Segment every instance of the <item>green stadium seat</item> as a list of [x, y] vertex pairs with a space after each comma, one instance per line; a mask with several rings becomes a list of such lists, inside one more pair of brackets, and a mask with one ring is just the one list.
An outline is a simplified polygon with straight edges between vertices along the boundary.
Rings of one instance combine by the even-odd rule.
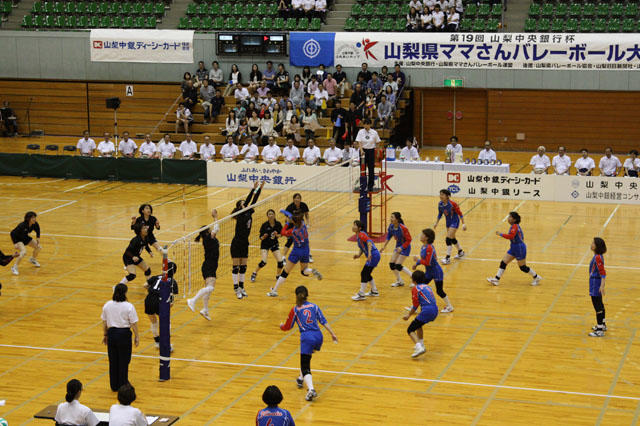
[[321, 29], [322, 23], [321, 19], [316, 17], [311, 20], [309, 28], [312, 31], [320, 31]]
[[221, 30], [224, 26], [224, 18], [220, 16], [217, 16], [213, 21], [212, 25], [212, 29], [215, 30]]
[[144, 24], [146, 29], [155, 29], [157, 25], [157, 18], [154, 16], [147, 16], [145, 20], [145, 24]]
[[237, 26], [236, 18], [230, 17], [225, 21], [224, 29], [227, 30], [235, 30]]
[[591, 19], [587, 18], [583, 18], [580, 22], [579, 27], [579, 31], [583, 33], [587, 33], [592, 31], [593, 27], [593, 22]]
[[625, 11], [625, 6], [621, 3], [613, 3], [611, 8], [610, 11], [611, 17], [619, 18], [623, 16]]
[[594, 22], [593, 29], [595, 32], [602, 33], [606, 31], [607, 25], [607, 21], [603, 18], [597, 18]]
[[226, 16], [228, 16], [232, 15], [233, 9], [231, 4], [229, 3], [224, 3], [222, 7], [222, 11], [221, 13]]
[[354, 3], [351, 9], [351, 15], [355, 17], [357, 17], [363, 14], [363, 10], [362, 5], [358, 4], [359, 3]]
[[285, 29], [288, 31], [295, 31], [295, 30], [297, 26], [297, 22], [295, 18], [288, 18], [286, 21], [285, 25]]
[[599, 3], [596, 8], [596, 16], [603, 18], [608, 16], [609, 14], [609, 7], [607, 4], [603, 3]]
[[369, 26], [369, 31], [372, 31], [377, 32], [381, 31], [381, 22], [379, 18], [374, 18], [370, 21]]
[[100, 24], [100, 17], [96, 15], [94, 15], [90, 17], [89, 24], [91, 28], [98, 28]]
[[105, 15], [100, 18], [100, 25], [99, 23], [100, 28], [108, 28], [110, 25], [110, 17]]
[[[474, 17], [477, 15], [478, 9], [477, 5], [473, 3], [469, 3], [471, 4], [466, 5], [466, 8], [464, 12], [464, 16], [467, 17]], [[538, 8], [539, 10], [539, 5]]]
[[365, 16], [372, 16], [374, 13], [374, 7], [372, 3], [366, 3], [364, 6], [362, 15], [363, 14]]
[[248, 28], [253, 31], [255, 31], [261, 28], [261, 22], [259, 18], [255, 16], [251, 18], [251, 19], [249, 22]]
[[541, 12], [542, 13], [540, 13], [542, 17], [549, 18], [553, 16], [554, 12], [554, 5], [551, 3], [545, 3], [542, 7]]
[[394, 19], [389, 17], [388, 17], [383, 21], [382, 26], [382, 30], [386, 32], [389, 32], [393, 31], [394, 23]]
[[573, 33], [577, 32], [579, 24], [578, 25], [578, 20], [574, 18], [571, 18], [566, 21], [565, 22], [564, 31]]
[[634, 32], [636, 24], [635, 20], [631, 18], [626, 18], [623, 22], [622, 27], [622, 31], [625, 32]]
[[383, 16], [387, 15], [388, 9], [386, 4], [382, 3], [378, 5], [375, 10], [375, 15], [380, 17]]
[[581, 16], [582, 14], [582, 8], [580, 4], [578, 3], [572, 3], [569, 8], [569, 15], [572, 17], [577, 18]]
[[[408, 4], [402, 4], [400, 11], [400, 15], [404, 17], [410, 13], [410, 8]], [[406, 29], [406, 24], [405, 27]]]
[[76, 2], [75, 5], [76, 12], [78, 15], [82, 15], [86, 13], [87, 9], [87, 6], [85, 2], [83, 1], [79, 1], [81, 2]]
[[406, 18], [397, 18], [396, 21], [395, 28], [394, 28], [396, 32], [402, 32], [406, 31], [406, 25], [407, 23]]
[[81, 28], [85, 28], [89, 27], [89, 20], [87, 16], [86, 15], [82, 15], [77, 19], [76, 23], [76, 27]]
[[356, 31], [367, 31], [369, 27], [369, 23], [367, 18], [361, 18], [357, 21], [356, 26]]
[[53, 6], [53, 8], [54, 14], [55, 14], [59, 15], [64, 14], [64, 3], [60, 2], [55, 2]]
[[48, 14], [52, 14], [53, 12], [53, 2], [50, 2], [48, 1], [43, 3], [43, 13]]
[[502, 5], [500, 4], [494, 4], [492, 7], [491, 12], [491, 16], [497, 18], [502, 16]]
[[564, 18], [567, 16], [569, 7], [567, 3], [561, 3], [559, 4], [558, 4], [555, 10], [555, 16], [558, 18]]
[[107, 14], [114, 16], [120, 14], [121, 9], [119, 8], [121, 7], [120, 3], [116, 2], [111, 2], [108, 6]]
[[632, 18], [633, 17], [635, 17], [638, 13], [638, 5], [635, 3], [628, 3], [625, 8], [624, 16]]
[[32, 15], [29, 14], [24, 16], [22, 22], [21, 26], [24, 28], [32, 28], [34, 25]]
[[607, 32], [614, 33], [620, 32], [621, 26], [620, 20], [617, 18], [613, 18], [609, 20], [607, 27]]
[[348, 17], [345, 22], [344, 30], [347, 31], [354, 31], [356, 26], [356, 20], [352, 17]]
[[188, 29], [189, 23], [189, 19], [185, 17], [181, 17], [179, 21], [178, 28], [179, 29]]
[[241, 30], [245, 30], [247, 29], [249, 24], [248, 19], [247, 17], [243, 16], [238, 19], [237, 25], [237, 29]]
[[111, 24], [110, 24], [112, 28], [119, 28], [123, 27], [123, 17], [119, 15], [117, 15], [111, 17]]
[[284, 18], [278, 17], [274, 19], [274, 24], [273, 26], [274, 30], [278, 30], [281, 31], [283, 30], [285, 26], [285, 22]]
[[43, 3], [40, 1], [35, 1], [33, 5], [31, 11], [34, 14], [38, 14], [43, 13]]
[[265, 31], [269, 31], [273, 29], [274, 21], [273, 23], [273, 18], [269, 17], [264, 17], [262, 20], [262, 27]]
[[476, 32], [484, 32], [485, 30], [486, 22], [484, 19], [480, 18], [476, 18], [473, 24], [473, 31]]
[[47, 26], [50, 28], [60, 28], [62, 27], [61, 16], [51, 15], [47, 17]]
[[267, 14], [271, 16], [276, 16], [278, 13], [278, 7], [276, 3], [275, 2], [271, 4], [270, 4], [267, 9]]
[[211, 28], [213, 24], [213, 20], [211, 16], [204, 16], [206, 17], [202, 18], [202, 29], [207, 30], [211, 30]]
[[397, 3], [393, 3], [388, 6], [387, 13], [389, 17], [394, 17], [400, 14], [400, 9], [398, 4]]
[[260, 3], [257, 8], [257, 13], [259, 16], [263, 16], [267, 15], [267, 5], [263, 3]]
[[592, 3], [584, 3], [582, 12], [582, 16], [585, 17], [591, 17], [595, 16], [595, 5]]
[[[473, 20], [464, 18], [460, 21], [459, 30], [459, 31], [464, 32], [470, 32], [472, 28], [473, 24]], [[534, 24], [534, 30], [535, 28], [535, 20], [532, 20]], [[526, 28], [526, 23], [525, 25], [525, 30]]]
[[96, 14], [98, 11], [98, 7], [97, 3], [91, 2], [87, 4], [87, 12], [92, 15]]
[[256, 14], [257, 8], [255, 4], [251, 3], [250, 3], [246, 5], [246, 8], [245, 15], [250, 16], [255, 16]]
[[492, 18], [491, 18], [486, 21], [486, 31], [491, 32], [497, 32], [499, 28], [500, 24], [498, 19]]
[[562, 32], [564, 28], [564, 24], [565, 22], [563, 19], [559, 18], [554, 18], [551, 24], [551, 32]]
[[130, 3], [126, 2], [120, 4], [120, 14], [123, 14], [121, 15], [126, 16], [132, 13], [132, 6]]
[[535, 19], [533, 18], [528, 18], [527, 20], [526, 18], [524, 29], [525, 32], [534, 32], [536, 29], [536, 25], [537, 23]]
[[196, 30], [200, 29], [201, 25], [202, 25], [201, 20], [198, 16], [194, 16], [189, 20], [189, 24], [188, 29], [192, 30]]
[[69, 28], [73, 28], [77, 27], [77, 20], [76, 16], [72, 15], [70, 16], [66, 16], [65, 23], [65, 27], [71, 29]]
[[235, 3], [233, 7], [233, 15], [236, 16], [242, 16], [244, 13], [244, 7], [242, 3]]
[[551, 25], [550, 20], [546, 18], [542, 18], [538, 20], [537, 25], [537, 31], [540, 32], [549, 32]]
[[209, 13], [209, 5], [206, 3], [201, 3], [201, 4], [196, 6], [196, 14], [202, 17], [208, 15]]
[[37, 28], [43, 28], [45, 24], [44, 23], [44, 15], [36, 15], [34, 21], [34, 27]]
[[297, 31], [307, 31], [309, 27], [309, 20], [306, 18], [300, 18], [297, 25]]
[[163, 3], [161, 2], [156, 2], [154, 6], [154, 13], [156, 16], [157, 17], [163, 17], [165, 12], [165, 7]]
[[65, 9], [64, 7], [65, 13], [66, 15], [76, 14], [76, 3], [72, 1], [68, 1], [70, 2], [65, 3]]
[[133, 4], [132, 8], [132, 12], [134, 15], [138, 15], [142, 14], [143, 8], [143, 7], [142, 3], [138, 2], [137, 2]]

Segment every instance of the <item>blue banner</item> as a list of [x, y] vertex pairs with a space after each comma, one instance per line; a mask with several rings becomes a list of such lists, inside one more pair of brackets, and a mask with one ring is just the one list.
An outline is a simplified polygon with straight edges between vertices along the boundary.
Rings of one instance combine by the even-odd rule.
[[292, 32], [290, 35], [290, 64], [294, 66], [311, 66], [315, 67], [321, 64], [328, 66], [334, 66], [334, 60], [335, 33], [324, 32]]

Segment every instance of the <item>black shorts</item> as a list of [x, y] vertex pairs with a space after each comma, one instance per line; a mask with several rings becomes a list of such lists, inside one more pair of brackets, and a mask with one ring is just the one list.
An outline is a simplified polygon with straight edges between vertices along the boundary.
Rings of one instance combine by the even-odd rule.
[[122, 258], [125, 266], [132, 265], [138, 265], [144, 260], [140, 257], [138, 257], [138, 262], [134, 261], [132, 257], [128, 256], [125, 254], [123, 254]]
[[19, 239], [15, 234], [11, 233], [11, 237], [13, 244], [18, 244], [16, 243], [22, 242], [26, 247], [32, 240], [32, 238], [28, 236], [24, 239]]
[[149, 246], [153, 246], [157, 241], [157, 240], [153, 233], [149, 233], [147, 236], [147, 241]]
[[159, 298], [158, 294], [152, 293], [148, 293], [145, 299], [145, 314], [150, 315], [159, 315]]
[[244, 241], [239, 241], [234, 238], [231, 243], [230, 249], [231, 257], [234, 258], [247, 258], [249, 250], [249, 244], [248, 240]]
[[201, 269], [202, 275], [204, 280], [211, 277], [216, 278], [217, 271], [218, 265], [216, 261], [216, 263], [204, 261], [201, 267]]
[[268, 245], [261, 244], [261, 250], [265, 250], [273, 252], [279, 250], [279, 243], [277, 242], [274, 244]]

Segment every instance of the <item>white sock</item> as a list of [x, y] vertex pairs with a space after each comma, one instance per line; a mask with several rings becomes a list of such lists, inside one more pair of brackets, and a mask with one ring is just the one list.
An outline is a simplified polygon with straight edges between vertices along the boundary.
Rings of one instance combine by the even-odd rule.
[[448, 307], [452, 307], [452, 305], [449, 300], [448, 296], [446, 296], [442, 299], [444, 300]]
[[400, 274], [398, 270], [394, 269], [393, 272], [396, 277], [396, 281], [398, 282], [402, 280], [401, 279]]
[[376, 292], [378, 291], [374, 280], [373, 279], [368, 283], [370, 283], [371, 289], [372, 292]]
[[447, 245], [446, 250], [448, 258], [451, 255], [452, 249], [453, 246], [451, 245]]
[[535, 277], [536, 277], [537, 274], [536, 273], [531, 267], [528, 273], [532, 276]]
[[359, 294], [364, 295], [367, 287], [367, 283], [365, 282], [361, 282], [361, 286], [360, 289]]
[[238, 274], [236, 273], [232, 273], [232, 279], [234, 286], [234, 288], [237, 288], [239, 280], [238, 279]]
[[313, 273], [313, 269], [309, 267], [308, 267], [304, 269], [303, 273], [306, 275], [312, 275]]
[[410, 278], [412, 275], [412, 271], [408, 268], [404, 266], [403, 267], [402, 272], [403, 272], [409, 276]]
[[192, 299], [194, 303], [195, 304], [201, 297], [205, 297], [204, 296], [207, 291], [207, 287], [203, 287], [205, 288], [201, 288], [197, 293]]
[[204, 290], [204, 293], [202, 297], [203, 299], [203, 306], [204, 310], [208, 311], [208, 307], [210, 296], [213, 292], [214, 291], [214, 287], [210, 286], [208, 286], [203, 289], [200, 290]]
[[158, 337], [159, 335], [159, 327], [158, 323], [151, 323], [151, 327], [150, 327], [152, 334], [154, 337]]
[[499, 268], [496, 274], [496, 278], [500, 279], [503, 274], [505, 270], [506, 269]]
[[286, 281], [286, 278], [281, 276], [279, 276], [277, 282], [276, 280], [276, 284], [272, 290], [277, 292], [278, 287]]
[[303, 378], [304, 383], [307, 385], [308, 390], [313, 390], [314, 388], [311, 374], [306, 374]]
[[[126, 276], [119, 282], [122, 284], [126, 284], [130, 281], [128, 281]], [[16, 266], [17, 268], [17, 265]]]
[[422, 346], [424, 346], [424, 341], [423, 339], [419, 339], [419, 342], [418, 343]]

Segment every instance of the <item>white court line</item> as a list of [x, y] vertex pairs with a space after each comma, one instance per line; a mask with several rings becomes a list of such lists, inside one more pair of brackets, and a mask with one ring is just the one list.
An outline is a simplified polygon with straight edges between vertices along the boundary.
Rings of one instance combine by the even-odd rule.
[[231, 188], [232, 187], [226, 187], [212, 193], [194, 197], [182, 199], [177, 200], [164, 203], [163, 204], [163, 205], [167, 205], [175, 203], [179, 203], [185, 201], [191, 201], [196, 199], [205, 198], [212, 196], [213, 196], [219, 193], [227, 190]]
[[78, 189], [81, 189], [93, 184], [100, 182], [101, 181], [94, 181], [84, 184], [80, 185], [75, 187], [73, 187], [62, 192], [65, 193]]
[[[640, 397], [579, 392], [573, 391], [539, 388], [489, 384], [470, 382], [433, 379], [399, 376], [341, 371], [314, 369], [314, 372], [319, 372], [329, 374], [396, 380], [401, 380], [415, 382], [436, 383], [475, 387], [528, 391], [534, 392], [573, 395], [588, 397], [610, 398], [624, 400], [640, 401]], [[294, 371], [299, 371], [299, 367], [290, 367], [261, 364], [243, 363], [183, 358], [176, 358], [172, 357], [171, 360], [174, 361], [242, 367], [265, 369], [272, 369]], [[0, 344], [0, 347], [20, 349], [91, 354], [106, 356], [107, 352], [56, 348], [18, 345]], [[159, 359], [159, 356], [132, 354], [133, 358]]]
[[612, 219], [618, 210], [621, 205], [622, 204], [618, 204], [608, 218], [604, 224], [601, 232], [605, 232], [604, 231], [607, 227], [609, 223]]
[[10, 186], [17, 185], [38, 185], [51, 183], [58, 182], [66, 179], [62, 178], [59, 178], [61, 179], [50, 180], [52, 181], [36, 182], [26, 182], [6, 183], [0, 183], [0, 185]]
[[66, 202], [70, 201], [74, 201], [76, 200], [63, 199], [59, 199], [39, 198], [17, 197], [6, 197], [2, 196], [4, 197], [0, 197], [0, 199], [21, 200], [26, 200], [45, 201]]
[[38, 212], [39, 215], [46, 213], [56, 210], [60, 208], [65, 207], [69, 205], [73, 204], [77, 202], [78, 201], [74, 200], [66, 203], [53, 208]]

